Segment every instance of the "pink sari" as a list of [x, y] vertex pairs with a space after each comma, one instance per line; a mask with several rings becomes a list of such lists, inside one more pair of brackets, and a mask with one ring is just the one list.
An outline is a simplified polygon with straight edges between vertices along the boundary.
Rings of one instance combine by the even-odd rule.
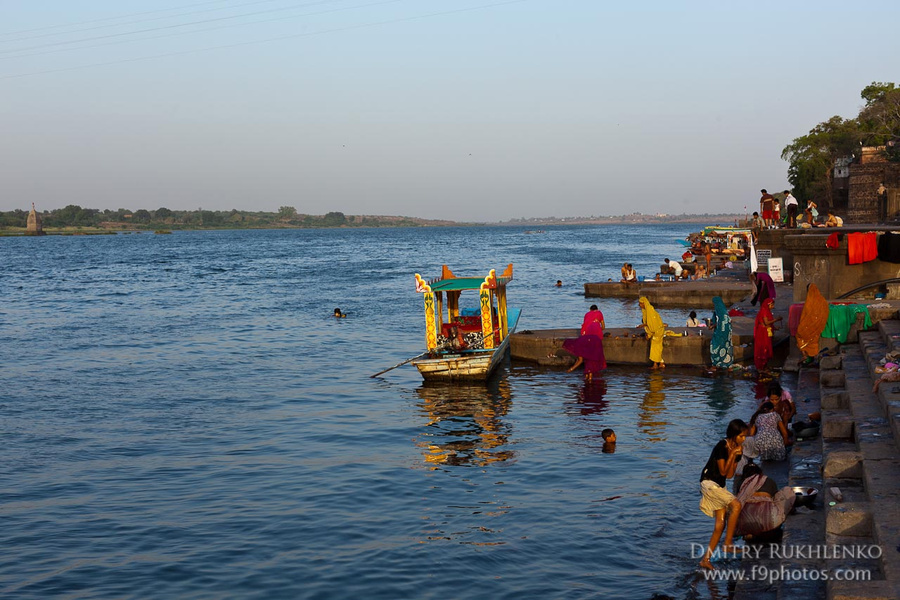
[[785, 521], [786, 515], [792, 508], [796, 498], [791, 487], [784, 487], [773, 496], [766, 495], [755, 495], [768, 478], [764, 475], [754, 475], [744, 481], [737, 496], [742, 506], [735, 532], [736, 535], [757, 535], [777, 528]]

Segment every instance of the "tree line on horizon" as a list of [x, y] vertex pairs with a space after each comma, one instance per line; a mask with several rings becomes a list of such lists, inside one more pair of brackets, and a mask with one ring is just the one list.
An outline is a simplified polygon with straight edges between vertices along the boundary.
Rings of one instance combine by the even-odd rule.
[[803, 201], [814, 200], [821, 208], [834, 206], [833, 174], [836, 161], [843, 159], [858, 159], [862, 146], [883, 147], [882, 154], [889, 161], [900, 162], [900, 89], [893, 82], [873, 82], [862, 90], [860, 94], [865, 103], [855, 118], [845, 119], [837, 115], [818, 124], [805, 135], [796, 138], [782, 150], [781, 158], [789, 162], [788, 179], [793, 188], [793, 195]]
[[[61, 209], [39, 212], [44, 228], [112, 228], [127, 227], [141, 229], [197, 229], [204, 228], [229, 229], [296, 227], [301, 228], [418, 226], [423, 223], [413, 218], [401, 217], [348, 216], [341, 212], [330, 212], [324, 215], [299, 214], [294, 207], [280, 207], [279, 212], [243, 211], [233, 209], [229, 211], [193, 210], [173, 210], [163, 207], [152, 211], [144, 209], [133, 211], [127, 209], [105, 210], [86, 208], [76, 205], [69, 205]], [[0, 228], [26, 228], [28, 211], [17, 209], [9, 212], [0, 212]]]
[[[84, 208], [77, 205], [69, 205], [64, 208], [39, 212], [44, 228], [172, 229], [322, 228], [349, 227], [411, 227], [440, 224], [454, 224], [446, 221], [433, 221], [409, 217], [387, 216], [354, 216], [335, 211], [322, 215], [299, 214], [294, 207], [283, 206], [276, 212], [246, 211], [174, 210], [162, 207], [152, 211], [144, 209], [134, 211], [122, 208], [113, 210]], [[509, 225], [576, 221], [629, 220], [635, 218], [645, 221], [669, 221], [673, 219], [692, 219], [703, 220], [724, 218], [731, 220], [740, 216], [733, 214], [688, 214], [659, 216], [652, 214], [633, 213], [625, 215], [556, 218], [552, 217], [511, 219], [505, 222]], [[28, 211], [16, 209], [8, 212], [0, 212], [0, 228], [26, 228]]]

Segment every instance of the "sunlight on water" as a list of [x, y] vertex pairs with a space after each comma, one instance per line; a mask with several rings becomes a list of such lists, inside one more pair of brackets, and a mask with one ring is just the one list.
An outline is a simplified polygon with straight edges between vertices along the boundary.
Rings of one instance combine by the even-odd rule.
[[[730, 418], [749, 418], [756, 393], [751, 381], [701, 378], [694, 370], [610, 368], [601, 380], [585, 386], [578, 374], [513, 362], [486, 386], [426, 385], [409, 365], [372, 379], [368, 376], [419, 353], [424, 342], [421, 296], [415, 293], [413, 273], [435, 278], [445, 262], [461, 276], [516, 265], [510, 303], [524, 310], [520, 328], [576, 327], [592, 299], [584, 299], [582, 283], [615, 277], [626, 259], [646, 274], [680, 251], [676, 240], [700, 226], [681, 226], [549, 228], [545, 234], [527, 235], [519, 228], [177, 232], [172, 235], [3, 238], [5, 300], [0, 317], [0, 403], [6, 436], [2, 451], [4, 525], [0, 591], [8, 597], [170, 598], [175, 597], [358, 598], [649, 598], [656, 592], [689, 599], [722, 593], [697, 580], [689, 543], [707, 540], [713, 523], [697, 509], [699, 471]], [[632, 326], [641, 319], [634, 302], [601, 302], [609, 326]], [[616, 449], [605, 448], [600, 433], [609, 426], [618, 434]], [[335, 306], [349, 314], [345, 320], [331, 317]], [[686, 311], [670, 311], [663, 318], [683, 319]]]

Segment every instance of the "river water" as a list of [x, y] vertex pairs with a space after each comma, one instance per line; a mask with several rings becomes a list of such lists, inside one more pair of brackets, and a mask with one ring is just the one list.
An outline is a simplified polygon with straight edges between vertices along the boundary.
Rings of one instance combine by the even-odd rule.
[[[68, 237], [0, 238], [0, 366], [2, 554], [0, 558], [0, 596], [21, 598], [301, 598], [305, 599], [492, 598], [702, 598], [726, 595], [724, 583], [710, 586], [697, 575], [691, 544], [707, 542], [713, 523], [697, 509], [699, 472], [730, 418], [749, 418], [755, 405], [752, 381], [702, 378], [695, 370], [611, 368], [600, 382], [586, 387], [579, 374], [511, 363], [484, 386], [425, 386], [412, 366], [400, 367], [375, 380], [368, 376], [420, 352], [424, 341], [422, 298], [414, 290], [414, 273], [435, 278], [445, 262], [459, 275], [479, 275], [515, 263], [509, 303], [524, 309], [519, 328], [577, 327], [592, 300], [583, 298], [582, 283], [617, 278], [622, 262], [634, 262], [639, 274], [655, 273], [662, 258], [681, 255], [677, 240], [705, 224], [651, 226], [552, 227], [539, 234], [512, 227], [195, 232]], [[641, 321], [636, 302], [601, 301], [608, 326], [631, 326]], [[619, 435], [616, 453], [603, 453], [600, 431], [609, 426]], [[681, 322], [685, 311], [661, 311], [669, 323]], [[341, 321], [330, 317], [336, 306], [350, 315]]]

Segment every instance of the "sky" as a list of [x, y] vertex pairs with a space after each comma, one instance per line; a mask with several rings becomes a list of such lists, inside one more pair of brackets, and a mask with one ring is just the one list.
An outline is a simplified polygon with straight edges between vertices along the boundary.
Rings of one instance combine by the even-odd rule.
[[51, 210], [74, 204], [89, 208], [243, 210], [275, 211], [288, 205], [305, 214], [392, 215], [489, 223], [519, 218], [574, 217], [644, 213], [738, 213], [757, 208], [760, 188], [787, 189], [787, 164], [779, 157], [784, 146], [832, 116], [855, 117], [863, 103], [859, 92], [872, 81], [900, 82], [900, 38], [892, 31], [900, 20], [900, 2], [760, 1], [752, 3], [651, 1], [547, 0], [0, 0], [0, 211], [27, 209]]

